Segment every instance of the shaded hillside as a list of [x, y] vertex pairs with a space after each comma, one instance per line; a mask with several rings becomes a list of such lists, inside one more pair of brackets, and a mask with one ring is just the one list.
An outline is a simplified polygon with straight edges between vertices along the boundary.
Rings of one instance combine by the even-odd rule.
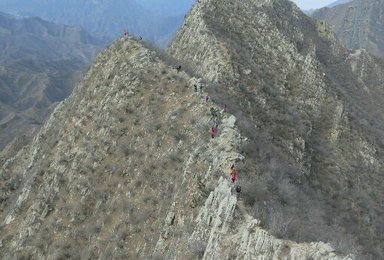
[[384, 223], [381, 217], [384, 212], [383, 203], [384, 184], [382, 180], [384, 123], [383, 112], [384, 91], [380, 83], [384, 81], [384, 62], [362, 51], [348, 51], [335, 38], [330, 29], [323, 23], [315, 21], [302, 14], [298, 8], [287, 1], [235, 1], [201, 0], [193, 9], [168, 50], [171, 55], [186, 62], [212, 84], [211, 93], [214, 99], [227, 103], [237, 117], [242, 134], [249, 138], [251, 144], [244, 149], [245, 161], [242, 171], [248, 207], [276, 235], [300, 241], [328, 241], [344, 252], [353, 251], [358, 255], [358, 259], [383, 259], [383, 233]]
[[312, 14], [314, 18], [325, 21], [330, 24], [340, 40], [350, 49], [365, 49], [374, 54], [380, 56], [384, 56], [384, 25], [383, 21], [384, 9], [384, 0], [355, 0], [347, 3], [330, 8], [323, 8], [318, 10]]
[[42, 20], [38, 18], [18, 19], [6, 14], [0, 13], [0, 124], [0, 149], [15, 137], [34, 130], [38, 129], [52, 109], [55, 103], [62, 100], [69, 95], [75, 83], [80, 79], [82, 72], [91, 61], [97, 52], [105, 43], [91, 36], [80, 28], [53, 24]]
[[194, 91], [193, 84], [198, 84], [199, 80], [182, 71], [177, 72], [173, 58], [146, 48], [135, 40], [123, 38], [119, 40], [97, 57], [82, 81], [68, 98], [59, 105], [33, 141], [18, 152], [10, 146], [0, 154], [1, 201], [0, 216], [2, 237], [0, 251], [1, 258], [147, 259], [194, 259], [198, 258], [221, 259], [237, 256], [241, 259], [258, 255], [267, 259], [282, 258], [345, 259], [324, 243], [297, 243], [276, 238], [260, 227], [260, 222], [250, 216], [233, 191], [233, 185], [228, 180], [228, 166], [233, 163], [241, 164], [244, 158], [238, 151], [247, 141], [238, 133], [235, 116], [224, 113], [219, 125], [218, 137], [213, 139], [209, 135], [210, 106], [221, 110], [218, 104], [203, 99], [200, 93]]
[[0, 4], [0, 10], [15, 14], [22, 16], [37, 16], [50, 21], [83, 27], [88, 31], [94, 34], [107, 39], [113, 39], [122, 34], [124, 30], [128, 29], [130, 33], [140, 36], [163, 47], [165, 47], [180, 25], [183, 17], [190, 8], [194, 0], [175, 0], [163, 1], [143, 0], [139, 1], [133, 0], [111, 0], [81, 1], [67, 1], [55, 0], [51, 1], [39, 0], [3, 0]]

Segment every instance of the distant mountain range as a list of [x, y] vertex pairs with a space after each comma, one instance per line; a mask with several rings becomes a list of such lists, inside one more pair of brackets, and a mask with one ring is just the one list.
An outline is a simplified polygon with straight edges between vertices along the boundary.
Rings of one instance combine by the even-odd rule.
[[324, 20], [332, 26], [339, 39], [350, 49], [365, 49], [374, 54], [380, 56], [384, 56], [384, 22], [383, 18], [384, 14], [384, 0], [356, 0], [352, 1], [341, 1], [345, 4], [335, 5], [331, 8], [323, 8], [318, 10], [312, 14], [313, 17], [320, 20]]
[[161, 47], [165, 47], [174, 36], [188, 10], [195, 1], [191, 0], [180, 1], [176, 0], [165, 1], [153, 0], [136, 1], [132, 0], [94, 0], [78, 1], [70, 0], [66, 1], [54, 0], [50, 1], [40, 0], [1, 0], [0, 5], [0, 10], [11, 14], [0, 13], [0, 149], [15, 137], [39, 127], [56, 103], [69, 95], [75, 82], [79, 79], [82, 72], [95, 56], [98, 50], [105, 47], [106, 43], [122, 34], [124, 30], [128, 30], [130, 34], [134, 34], [154, 43]]
[[339, 5], [347, 3], [353, 1], [351, 0], [339, 0], [337, 1], [336, 1], [326, 6], [330, 8], [337, 6], [338, 5]]
[[56, 0], [47, 1], [43, 0], [2, 0], [0, 4], [0, 10], [24, 17], [37, 16], [49, 21], [71, 25], [80, 26], [84, 28], [88, 31], [100, 37], [104, 37], [110, 40], [121, 34], [126, 29], [135, 35], [139, 35], [148, 40], [162, 46], [166, 45], [171, 39], [180, 25], [184, 16], [195, 1], [193, 0], [171, 0], [167, 1], [153, 0], [146, 0], [142, 1], [134, 0], [96, 0], [80, 1], [70, 0], [66, 1]]
[[0, 62], [11, 61], [22, 59], [60, 60], [63, 59], [77, 59], [89, 64], [96, 53], [105, 42], [98, 39], [92, 36], [83, 29], [79, 27], [75, 27], [60, 25], [45, 21], [39, 18], [33, 18], [17, 19], [8, 14], [0, 13]]
[[61, 101], [70, 94], [75, 83], [81, 78], [82, 72], [91, 61], [96, 54], [106, 43], [93, 37], [81, 28], [58, 25], [36, 18], [17, 19], [10, 15], [0, 12], [0, 149], [15, 137], [27, 133], [32, 129], [39, 128], [57, 101]]
[[[343, 4], [347, 3], [353, 0], [339, 0], [337, 1], [336, 1], [326, 6], [326, 7], [330, 8]], [[317, 10], [319, 9], [310, 9], [308, 10], [303, 10], [304, 13], [310, 16]]]

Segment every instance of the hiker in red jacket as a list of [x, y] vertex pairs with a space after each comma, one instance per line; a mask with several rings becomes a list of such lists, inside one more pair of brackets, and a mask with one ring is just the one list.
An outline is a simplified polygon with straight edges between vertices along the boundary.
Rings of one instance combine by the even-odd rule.
[[237, 172], [234, 168], [234, 165], [232, 165], [230, 169], [231, 169], [231, 178], [232, 182], [235, 182], [237, 179]]
[[211, 138], [213, 139], [217, 134], [217, 128], [215, 127], [211, 127], [210, 134], [211, 132]]

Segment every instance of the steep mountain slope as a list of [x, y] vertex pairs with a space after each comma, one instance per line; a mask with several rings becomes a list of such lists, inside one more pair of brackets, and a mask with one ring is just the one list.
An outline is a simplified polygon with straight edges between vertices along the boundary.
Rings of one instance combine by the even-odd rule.
[[299, 244], [290, 241], [276, 239], [261, 228], [260, 223], [245, 212], [242, 204], [232, 192], [233, 186], [227, 181], [228, 166], [236, 161], [240, 165], [244, 158], [238, 151], [246, 141], [239, 133], [234, 116], [225, 113], [219, 127], [219, 136], [213, 140], [209, 135], [209, 107], [221, 108], [216, 104], [202, 99], [199, 93], [194, 92], [193, 85], [199, 80], [173, 68], [172, 59], [143, 47], [140, 42], [124, 38], [119, 40], [98, 56], [82, 82], [75, 89], [71, 96], [59, 105], [31, 144], [25, 147], [16, 154], [14, 150], [8, 149], [1, 154], [1, 206], [0, 210], [1, 232], [0, 254], [2, 258], [40, 258], [56, 259], [60, 258], [143, 259], [194, 259], [203, 257], [207, 259], [240, 258], [258, 256], [273, 259], [289, 258], [342, 259], [330, 246], [323, 243]]
[[122, 33], [127, 28], [129, 32], [165, 47], [180, 25], [183, 17], [190, 8], [194, 0], [175, 0], [163, 1], [143, 0], [139, 1], [133, 0], [103, 0], [81, 1], [73, 0], [67, 1], [55, 0], [51, 1], [39, 0], [3, 0], [0, 4], [0, 10], [23, 16], [37, 16], [50, 21], [83, 27], [88, 31], [96, 35], [109, 39], [113, 39]]
[[383, 219], [384, 207], [383, 203], [384, 185], [382, 178], [384, 123], [383, 112], [384, 90], [382, 84], [384, 80], [384, 62], [362, 51], [348, 51], [335, 38], [326, 24], [315, 21], [302, 14], [298, 8], [287, 1], [258, 1], [202, 0], [193, 8], [169, 49], [170, 54], [186, 62], [215, 87], [210, 90], [213, 98], [229, 105], [238, 119], [241, 133], [249, 138], [250, 144], [244, 150], [245, 162], [241, 171], [245, 187], [246, 201], [256, 217], [261, 219], [275, 235], [292, 238], [298, 241], [329, 241], [345, 252], [355, 249], [359, 259], [381, 259], [384, 255]]
[[332, 8], [323, 8], [318, 10], [312, 14], [313, 17], [320, 20], [324, 20], [332, 26], [338, 37], [348, 48], [353, 49], [363, 48], [376, 55], [380, 56], [384, 56], [384, 26], [383, 22], [384, 8], [384, 0], [354, 0], [342, 5], [339, 5]]
[[80, 28], [53, 24], [37, 18], [18, 19], [0, 12], [0, 124], [0, 149], [15, 137], [40, 127], [49, 113], [51, 112], [55, 102], [60, 101], [69, 95], [74, 85], [80, 78], [82, 72], [99, 50], [105, 43], [91, 36]]

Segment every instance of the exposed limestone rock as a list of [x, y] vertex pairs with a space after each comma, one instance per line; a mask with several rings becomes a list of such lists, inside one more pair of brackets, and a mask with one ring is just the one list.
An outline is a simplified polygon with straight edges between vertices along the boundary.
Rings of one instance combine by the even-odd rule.
[[[180, 259], [200, 258], [205, 259], [306, 259], [311, 257], [315, 259], [352, 259], [351, 256], [344, 257], [337, 254], [331, 246], [322, 242], [316, 243], [305, 243], [299, 244], [291, 241], [278, 239], [269, 234], [266, 230], [260, 227], [260, 221], [250, 216], [247, 212], [241, 200], [239, 202], [234, 190], [234, 185], [229, 183], [229, 178], [224, 175], [229, 170], [222, 165], [228, 166], [233, 162], [239, 162], [245, 159], [237, 152], [240, 144], [246, 142], [240, 135], [236, 126], [236, 118], [232, 115], [225, 118], [220, 126], [222, 130], [219, 137], [211, 140], [203, 154], [204, 159], [214, 158], [218, 160], [212, 160], [205, 176], [205, 180], [212, 182], [215, 187], [210, 193], [194, 218], [190, 218], [185, 211], [179, 211], [175, 222], [176, 226], [170, 227], [170, 220], [174, 218], [177, 205], [181, 199], [181, 195], [178, 195], [168, 214], [154, 253], [158, 257]], [[219, 179], [212, 180], [212, 175], [217, 169], [221, 173]], [[192, 176], [186, 174], [184, 181], [191, 183]], [[177, 233], [192, 229], [191, 234]]]
[[[197, 230], [194, 231], [188, 243], [192, 244], [197, 241], [208, 241], [204, 254], [203, 259], [310, 259], [353, 259], [350, 257], [342, 257], [336, 254], [333, 248], [324, 243], [308, 243], [298, 244], [290, 241], [277, 239], [269, 234], [259, 226], [260, 222], [246, 214], [244, 210], [243, 205], [231, 191], [231, 186], [227, 180], [220, 179], [218, 187], [211, 193], [204, 205], [200, 210], [199, 214], [196, 219], [196, 224]], [[239, 212], [235, 218], [235, 211]]]

